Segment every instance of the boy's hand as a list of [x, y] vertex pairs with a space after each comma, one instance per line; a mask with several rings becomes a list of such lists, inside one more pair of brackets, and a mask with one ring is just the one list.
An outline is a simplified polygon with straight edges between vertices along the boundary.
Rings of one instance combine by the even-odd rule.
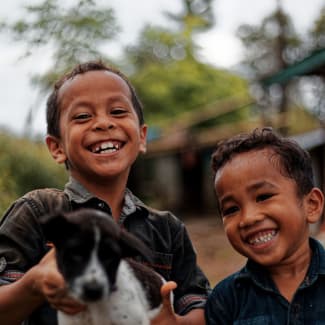
[[177, 324], [177, 317], [179, 317], [174, 312], [173, 306], [172, 305], [171, 298], [172, 290], [174, 290], [177, 286], [176, 282], [171, 281], [169, 281], [162, 285], [161, 289], [162, 303], [163, 305], [161, 310], [157, 316], [151, 321], [151, 325], [168, 325]]
[[68, 296], [65, 282], [61, 274], [58, 270], [55, 255], [55, 249], [51, 249], [43, 258], [36, 267], [37, 267], [37, 277], [35, 281], [35, 285], [38, 291], [42, 294], [52, 307], [68, 314], [75, 314], [85, 309], [86, 307], [72, 298]]

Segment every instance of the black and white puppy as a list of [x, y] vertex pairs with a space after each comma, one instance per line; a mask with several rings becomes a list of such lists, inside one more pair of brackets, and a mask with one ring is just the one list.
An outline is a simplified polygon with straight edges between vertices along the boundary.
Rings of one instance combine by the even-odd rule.
[[160, 288], [164, 281], [159, 275], [149, 268], [128, 258], [140, 255], [147, 259], [151, 252], [139, 239], [119, 227], [110, 216], [100, 211], [91, 209], [81, 209], [73, 212], [63, 213], [50, 216], [44, 216], [41, 220], [42, 228], [46, 239], [53, 243], [56, 249], [57, 265], [66, 282], [71, 296], [87, 305], [86, 311], [73, 315], [68, 315], [58, 311], [58, 325], [149, 325], [152, 318], [158, 314], [162, 301], [160, 293]]

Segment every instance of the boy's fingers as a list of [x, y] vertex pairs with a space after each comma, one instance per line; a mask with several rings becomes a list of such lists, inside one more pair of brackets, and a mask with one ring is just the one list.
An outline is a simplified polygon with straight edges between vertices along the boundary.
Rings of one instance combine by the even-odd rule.
[[173, 308], [171, 298], [172, 291], [177, 287], [177, 284], [173, 281], [168, 281], [162, 285], [161, 290], [160, 290], [163, 301], [164, 308], [165, 307], [166, 307], [171, 310], [173, 310]]
[[65, 297], [57, 300], [53, 300], [49, 301], [51, 306], [56, 309], [68, 314], [75, 314], [85, 310], [86, 309], [86, 305], [80, 303], [69, 297]]
[[47, 253], [46, 253], [42, 259], [41, 258], [40, 264], [44, 264], [44, 265], [49, 263], [52, 264], [56, 263], [55, 252], [55, 248], [50, 249]]
[[173, 290], [177, 287], [176, 283], [172, 281], [167, 281], [169, 282], [164, 283], [161, 288], [160, 291], [162, 299], [162, 308], [159, 313], [155, 318], [151, 320], [151, 325], [165, 325], [176, 324], [176, 315], [175, 315], [172, 303], [171, 295]]
[[161, 288], [161, 294], [163, 298], [167, 298], [169, 299], [170, 294], [177, 286], [176, 282], [172, 281], [167, 281], [169, 282], [164, 283]]

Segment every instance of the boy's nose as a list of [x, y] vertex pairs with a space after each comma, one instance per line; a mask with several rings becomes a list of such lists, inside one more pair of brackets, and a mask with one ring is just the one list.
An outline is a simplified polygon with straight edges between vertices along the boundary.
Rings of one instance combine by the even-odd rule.
[[264, 218], [264, 214], [259, 211], [255, 209], [248, 209], [244, 211], [243, 211], [241, 220], [239, 224], [240, 227], [242, 228], [250, 226], [255, 224], [263, 220]]
[[95, 120], [93, 127], [93, 129], [98, 130], [104, 130], [111, 129], [115, 127], [115, 123], [110, 118], [106, 117], [100, 117]]

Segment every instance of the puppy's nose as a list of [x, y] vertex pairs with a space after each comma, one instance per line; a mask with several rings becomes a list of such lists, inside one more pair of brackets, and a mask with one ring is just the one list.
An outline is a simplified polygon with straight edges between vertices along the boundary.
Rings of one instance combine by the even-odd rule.
[[83, 286], [83, 299], [86, 301], [94, 301], [99, 300], [102, 298], [103, 294], [103, 286], [95, 282], [88, 282], [90, 283], [85, 283]]

